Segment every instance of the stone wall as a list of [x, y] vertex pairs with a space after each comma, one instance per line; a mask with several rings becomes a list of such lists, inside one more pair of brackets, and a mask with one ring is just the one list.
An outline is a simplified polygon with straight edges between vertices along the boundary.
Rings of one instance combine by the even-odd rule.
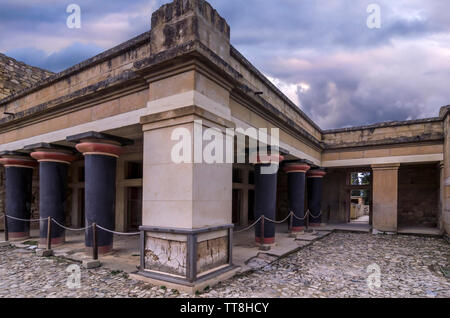
[[443, 137], [442, 121], [438, 118], [432, 118], [428, 119], [400, 122], [393, 122], [383, 123], [366, 126], [332, 130], [325, 131], [323, 135], [323, 140], [326, 149], [333, 149], [358, 146], [395, 144], [402, 143], [428, 141], [441, 141]]
[[36, 67], [30, 66], [0, 53], [0, 99], [4, 98], [26, 88], [28, 88], [40, 81], [53, 74], [53, 73]]
[[[5, 208], [5, 169], [3, 165], [0, 165], [0, 215], [3, 214], [4, 214]], [[0, 230], [4, 230], [4, 218], [2, 217], [0, 217]]]
[[399, 170], [398, 183], [398, 226], [418, 226], [437, 227], [439, 212], [439, 205], [440, 171], [438, 165], [434, 164], [425, 165], [401, 166]]

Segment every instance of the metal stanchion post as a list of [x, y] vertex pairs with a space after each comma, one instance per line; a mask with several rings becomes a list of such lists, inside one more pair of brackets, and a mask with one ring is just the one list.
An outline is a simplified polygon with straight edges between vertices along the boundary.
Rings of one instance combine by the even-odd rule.
[[51, 218], [49, 215], [47, 223], [47, 250], [51, 250]]
[[6, 213], [4, 215], [4, 229], [5, 241], [9, 241], [8, 223], [8, 219]]
[[293, 225], [293, 213], [291, 210], [290, 217], [289, 232], [292, 233]]
[[94, 260], [98, 260], [98, 245], [97, 234], [97, 230], [96, 223], [94, 223], [92, 224], [93, 238], [93, 258]]

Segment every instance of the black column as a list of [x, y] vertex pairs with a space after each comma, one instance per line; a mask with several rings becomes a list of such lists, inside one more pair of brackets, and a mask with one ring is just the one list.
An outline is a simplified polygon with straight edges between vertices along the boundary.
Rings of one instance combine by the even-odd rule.
[[308, 172], [307, 177], [307, 182], [308, 204], [308, 208], [310, 212], [309, 219], [309, 225], [313, 227], [321, 225], [322, 194], [323, 186], [323, 178], [326, 174], [325, 170], [321, 169], [313, 169]]
[[[39, 208], [40, 218], [46, 218], [50, 217], [60, 224], [65, 226], [66, 214], [66, 206], [67, 174], [69, 165], [75, 158], [73, 154], [74, 149], [46, 143], [41, 143], [24, 147], [32, 151], [31, 156], [39, 162]], [[65, 242], [65, 230], [52, 221], [50, 237], [53, 245], [59, 245]], [[47, 240], [48, 222], [44, 219], [40, 224], [40, 244], [46, 244]]]
[[[86, 226], [95, 223], [107, 229], [115, 230], [115, 220], [116, 168], [117, 158], [110, 156], [85, 154], [85, 204]], [[113, 246], [113, 234], [99, 229], [98, 234], [98, 239], [99, 253], [107, 253], [111, 251]], [[86, 232], [86, 247], [92, 247], [92, 230], [88, 229]]]
[[306, 189], [305, 186], [306, 177], [306, 173], [311, 167], [305, 163], [299, 162], [297, 163], [289, 163], [284, 165], [284, 170], [288, 175], [288, 186], [289, 208], [295, 215], [292, 219], [292, 223], [291, 229], [292, 233], [299, 233], [303, 232], [306, 224], [305, 215], [305, 193]]
[[[89, 132], [83, 134], [67, 137], [67, 141], [77, 142], [77, 150], [83, 153], [85, 158], [85, 207], [86, 227], [94, 223], [108, 230], [115, 230], [115, 208], [116, 186], [116, 169], [117, 159], [122, 151], [122, 145], [132, 144], [131, 140], [106, 134], [95, 132]], [[97, 235], [99, 255], [111, 252], [113, 248], [113, 234], [107, 231], [98, 228]], [[93, 246], [93, 237], [92, 228], [88, 228], [85, 234], [85, 244], [89, 252]]]
[[[31, 215], [32, 189], [32, 185], [33, 167], [36, 166], [36, 162], [30, 158], [14, 152], [2, 152], [0, 161], [5, 167], [5, 211], [6, 215], [16, 218], [27, 220], [29, 220]], [[30, 235], [30, 222], [17, 220], [10, 218], [7, 219], [8, 224], [9, 238], [15, 240], [20, 240], [28, 238]]]
[[[276, 216], [277, 181], [278, 177], [278, 170], [279, 162], [284, 158], [281, 156], [268, 156], [267, 160], [264, 160], [258, 157], [258, 162], [255, 166], [255, 219], [259, 218], [263, 215], [271, 220], [275, 220]], [[255, 226], [255, 242], [265, 245], [270, 245], [275, 243], [275, 224], [266, 220], [264, 223], [264, 237], [261, 241], [261, 227], [260, 223]], [[270, 162], [271, 160], [272, 164], [266, 163], [265, 162]]]

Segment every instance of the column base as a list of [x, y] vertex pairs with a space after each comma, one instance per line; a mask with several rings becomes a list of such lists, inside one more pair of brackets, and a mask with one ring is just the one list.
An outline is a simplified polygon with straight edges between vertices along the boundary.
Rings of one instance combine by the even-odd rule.
[[305, 233], [305, 227], [294, 227], [291, 229], [290, 236], [291, 237], [298, 237], [296, 236], [304, 235]]
[[25, 240], [30, 238], [30, 233], [28, 232], [8, 232], [9, 240], [12, 241], [20, 241]]
[[275, 237], [269, 238], [264, 238], [262, 243], [261, 241], [261, 238], [259, 237], [255, 237], [255, 241], [256, 243], [261, 244], [267, 246], [274, 246], [275, 244]]
[[326, 225], [326, 223], [311, 223], [310, 222], [309, 227], [315, 227], [313, 228], [321, 227]]
[[[105, 246], [98, 246], [98, 255], [107, 255], [112, 253], [113, 251], [113, 244]], [[86, 246], [85, 249], [86, 253], [90, 255], [92, 255], [93, 251], [93, 248], [91, 247]]]
[[[56, 238], [51, 238], [51, 246], [54, 247], [60, 246], [64, 244], [65, 242], [65, 237], [60, 237]], [[47, 244], [47, 239], [45, 238], [40, 238], [39, 247], [46, 248]]]
[[158, 286], [164, 286], [167, 288], [174, 289], [186, 293], [190, 295], [194, 295], [198, 292], [202, 292], [208, 287], [210, 288], [221, 282], [231, 278], [238, 273], [240, 267], [236, 266], [227, 266], [209, 274], [199, 277], [195, 282], [189, 282], [175, 276], [171, 276], [153, 272], [140, 270], [137, 274], [130, 274], [130, 278], [136, 280], [141, 281]]

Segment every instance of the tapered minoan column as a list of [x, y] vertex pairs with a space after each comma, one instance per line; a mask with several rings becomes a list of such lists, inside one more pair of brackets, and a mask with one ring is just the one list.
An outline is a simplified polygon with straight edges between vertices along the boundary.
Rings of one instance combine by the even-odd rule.
[[[54, 145], [46, 143], [40, 143], [25, 147], [25, 149], [32, 150], [31, 156], [39, 162], [39, 208], [40, 218], [46, 218], [50, 217], [60, 224], [65, 225], [65, 212], [66, 200], [67, 178], [68, 167], [75, 158], [73, 148]], [[65, 231], [62, 227], [52, 224], [50, 236], [52, 245], [59, 245], [65, 242]], [[42, 221], [40, 224], [40, 243], [45, 245], [47, 240], [48, 222]]]
[[[85, 160], [85, 209], [86, 227], [94, 223], [109, 230], [115, 230], [115, 208], [116, 186], [116, 169], [117, 159], [122, 151], [122, 146], [132, 144], [131, 140], [106, 134], [95, 132], [89, 132], [81, 134], [67, 137], [67, 141], [73, 142], [77, 143], [76, 147], [79, 152], [83, 153]], [[99, 228], [97, 236], [99, 254], [105, 254], [111, 252], [113, 247], [113, 234]], [[93, 243], [92, 236], [92, 229], [86, 229], [85, 242], [88, 252], [92, 250]]]
[[[276, 206], [278, 170], [279, 164], [284, 158], [280, 155], [269, 155], [267, 156], [258, 156], [258, 161], [255, 165], [255, 217], [257, 219], [264, 215], [267, 219], [275, 220], [276, 216]], [[262, 240], [261, 230], [261, 226], [257, 225], [255, 228], [255, 241], [263, 245], [271, 245], [275, 243], [275, 223], [265, 220], [264, 225], [264, 235]]]
[[310, 169], [309, 165], [303, 162], [293, 162], [284, 165], [284, 170], [288, 175], [288, 186], [289, 208], [295, 215], [292, 220], [291, 231], [293, 235], [303, 233], [306, 222], [305, 217], [305, 188], [306, 172]]
[[322, 220], [321, 216], [322, 202], [323, 178], [326, 174], [325, 169], [311, 169], [307, 174], [307, 182], [308, 204], [308, 208], [310, 212], [308, 219], [309, 219], [309, 225], [313, 227], [321, 226]]
[[15, 220], [22, 219], [26, 220], [30, 219], [30, 213], [32, 194], [32, 179], [33, 169], [37, 164], [32, 158], [22, 153], [7, 151], [0, 153], [0, 164], [3, 164], [5, 168], [5, 176], [6, 180], [5, 185], [5, 214], [17, 219], [7, 218], [8, 226], [9, 238], [13, 240], [21, 240], [30, 237], [30, 223], [25, 221]]

